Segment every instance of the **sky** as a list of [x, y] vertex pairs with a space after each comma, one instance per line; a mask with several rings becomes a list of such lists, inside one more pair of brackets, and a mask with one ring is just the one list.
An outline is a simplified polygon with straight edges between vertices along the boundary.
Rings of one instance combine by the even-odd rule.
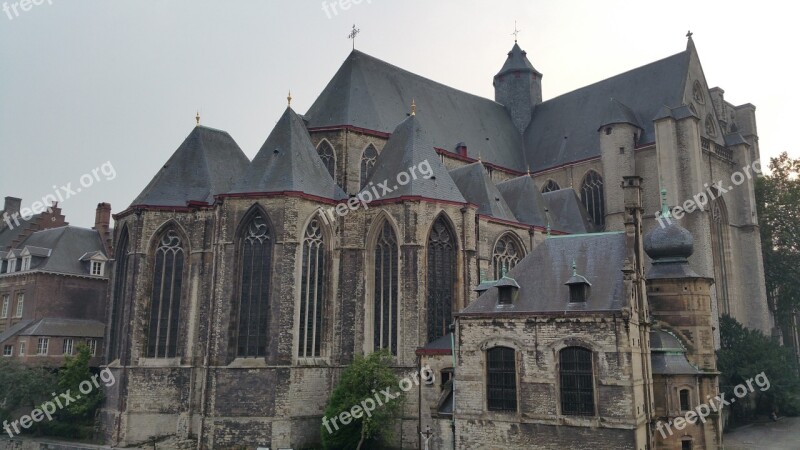
[[[796, 86], [796, 24], [785, 3], [726, 1], [556, 1], [289, 0], [162, 1], [140, 0], [37, 0], [24, 11], [16, 0], [0, 0], [0, 155], [0, 197], [20, 196], [24, 207], [49, 194], [61, 193], [63, 211], [71, 225], [92, 226], [97, 202], [110, 202], [113, 212], [124, 211], [191, 131], [199, 109], [202, 124], [229, 132], [251, 160], [286, 107], [286, 94], [291, 89], [293, 109], [304, 114], [351, 51], [352, 41], [346, 37], [354, 24], [360, 31], [354, 43], [359, 50], [410, 71], [476, 95], [493, 98], [492, 77], [500, 69], [514, 41], [512, 34], [516, 20], [519, 43], [542, 76], [545, 100], [684, 50], [687, 30], [691, 30], [709, 86], [723, 87], [728, 102], [756, 104], [762, 160], [786, 151], [799, 158], [800, 151], [781, 138], [782, 130], [792, 129], [790, 105], [799, 104]], [[71, 183], [71, 192], [61, 188]]]

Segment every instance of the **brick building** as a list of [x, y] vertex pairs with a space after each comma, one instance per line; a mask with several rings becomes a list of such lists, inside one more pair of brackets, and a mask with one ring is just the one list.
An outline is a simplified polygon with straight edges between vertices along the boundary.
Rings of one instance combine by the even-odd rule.
[[[138, 443], [154, 435], [173, 435], [212, 449], [238, 446], [301, 447], [319, 443], [322, 411], [341, 371], [355, 355], [386, 347], [395, 355], [397, 371], [415, 370], [424, 358], [436, 365], [440, 380], [411, 397], [395, 431], [396, 443], [408, 449], [420, 445], [419, 432], [429, 425], [443, 446], [454, 415], [458, 448], [500, 442], [508, 448], [536, 448], [529, 435], [543, 431], [570, 441], [601, 429], [604, 442], [626, 448], [684, 448], [682, 441], [659, 441], [652, 428], [659, 417], [675, 415], [672, 385], [701, 394], [717, 389], [706, 358], [715, 341], [714, 329], [718, 315], [727, 312], [751, 328], [774, 333], [773, 319], [766, 298], [752, 178], [682, 219], [670, 232], [689, 237], [691, 250], [666, 248], [680, 277], [648, 280], [660, 254], [642, 252], [642, 235], [655, 236], [654, 250], [660, 245], [658, 214], [664, 204], [674, 208], [715, 182], [759, 161], [754, 106], [725, 103], [721, 88], [709, 89], [692, 39], [681, 53], [543, 102], [540, 75], [516, 43], [493, 81], [496, 101], [474, 96], [424, 78], [354, 50], [303, 117], [288, 107], [251, 162], [227, 133], [198, 124], [128, 208], [116, 215], [107, 360], [117, 379], [103, 411], [103, 430], [113, 444]], [[487, 335], [497, 336], [502, 377], [518, 374], [514, 414], [497, 413], [478, 397], [459, 400], [461, 382], [476, 396], [486, 392]], [[558, 407], [557, 352], [568, 347], [578, 375], [594, 380], [592, 403], [579, 402], [575, 415]], [[699, 448], [718, 448], [720, 431], [711, 423], [680, 438]], [[500, 289], [525, 307], [515, 314], [486, 318]], [[571, 298], [565, 282], [592, 293], [587, 308], [567, 308]], [[664, 293], [685, 289], [691, 306], [671, 313]], [[457, 364], [454, 368], [446, 336], [458, 311]], [[527, 282], [560, 288], [541, 292]], [[544, 309], [537, 298], [543, 292], [551, 294]], [[569, 258], [576, 259], [575, 279], [570, 278]], [[559, 448], [555, 436], [540, 448]], [[650, 307], [649, 285], [659, 288]], [[511, 396], [499, 402], [510, 409]], [[651, 329], [649, 313], [659, 321]], [[482, 284], [483, 297], [472, 289]]]

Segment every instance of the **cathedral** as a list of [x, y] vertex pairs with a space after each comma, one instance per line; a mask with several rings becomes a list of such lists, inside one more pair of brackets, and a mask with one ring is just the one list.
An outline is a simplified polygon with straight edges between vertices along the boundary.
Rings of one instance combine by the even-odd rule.
[[728, 104], [720, 87], [709, 88], [691, 34], [684, 51], [551, 99], [542, 99], [542, 76], [516, 41], [493, 79], [494, 101], [462, 92], [353, 49], [305, 115], [288, 106], [251, 162], [227, 132], [198, 124], [126, 210], [116, 213], [110, 279], [106, 362], [118, 381], [108, 393], [101, 417], [103, 434], [114, 445], [138, 444], [157, 436], [171, 436], [197, 448], [316, 448], [321, 441], [323, 411], [342, 371], [358, 355], [387, 348], [399, 375], [430, 366], [437, 377], [410, 392], [392, 434], [393, 447], [412, 448], [530, 448], [722, 449], [721, 414], [716, 411], [679, 429], [677, 422], [717, 394], [718, 318], [725, 314], [767, 334], [774, 334], [774, 321], [767, 300], [753, 186], [760, 158], [754, 106]]

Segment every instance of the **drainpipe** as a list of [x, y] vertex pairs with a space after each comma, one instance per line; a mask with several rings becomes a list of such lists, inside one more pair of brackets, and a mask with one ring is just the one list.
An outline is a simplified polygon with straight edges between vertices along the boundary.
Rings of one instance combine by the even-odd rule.
[[453, 372], [451, 381], [452, 385], [453, 409], [451, 417], [451, 426], [452, 434], [453, 450], [456, 450], [456, 428], [455, 424], [456, 404], [456, 378], [457, 354], [455, 344], [456, 340], [455, 335], [457, 328], [456, 321], [450, 326], [451, 330], [451, 352], [453, 360]]

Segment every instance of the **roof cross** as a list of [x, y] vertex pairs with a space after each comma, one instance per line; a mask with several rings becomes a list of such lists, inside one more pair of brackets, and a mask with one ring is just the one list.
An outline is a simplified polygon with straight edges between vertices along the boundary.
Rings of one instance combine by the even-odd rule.
[[515, 20], [514, 31], [514, 32], [510, 33], [514, 36], [515, 40], [515, 44], [517, 41], [518, 35], [521, 30], [518, 30], [517, 27], [517, 23]]
[[353, 24], [351, 32], [347, 35], [348, 39], [352, 39], [353, 43], [353, 49], [354, 51], [355, 41], [356, 36], [360, 31], [360, 29], [356, 28], [355, 24]]
[[686, 36], [690, 41], [692, 38], [693, 33], [689, 30], [689, 32], [688, 30]]

